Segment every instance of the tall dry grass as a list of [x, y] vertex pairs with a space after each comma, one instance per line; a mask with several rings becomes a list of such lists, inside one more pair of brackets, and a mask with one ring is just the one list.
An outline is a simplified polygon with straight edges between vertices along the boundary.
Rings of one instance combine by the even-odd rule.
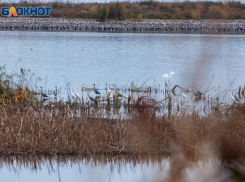
[[[175, 115], [159, 117], [152, 115], [140, 113], [136, 116], [126, 119], [116, 119], [98, 118], [84, 114], [76, 115], [72, 109], [68, 107], [59, 112], [51, 112], [48, 110], [38, 112], [31, 109], [21, 110], [16, 109], [19, 107], [12, 105], [0, 105], [0, 136], [1, 140], [0, 147], [0, 154], [10, 155], [11, 154], [80, 154], [171, 154], [170, 147], [172, 142], [181, 147], [185, 154], [197, 158], [211, 153], [219, 155], [222, 158], [231, 160], [236, 159], [244, 155], [245, 151], [244, 145], [245, 139], [245, 124], [244, 105], [238, 109], [235, 107], [229, 110], [229, 117], [220, 111], [214, 112], [202, 117], [195, 113], [189, 114], [182, 113], [181, 115]], [[10, 112], [12, 108], [15, 108], [15, 112]]]
[[22, 1], [18, 3], [8, 3], [0, 1], [1, 7], [9, 6], [13, 6], [15, 7], [19, 6], [23, 7], [34, 6], [47, 6], [52, 7], [51, 17], [70, 18], [98, 19], [104, 21], [107, 19], [125, 20], [126, 19], [139, 19], [137, 20], [146, 19], [244, 19], [245, 17], [244, 13], [245, 7], [244, 3], [234, 1], [224, 2], [201, 1], [195, 2], [186, 1], [182, 2], [163, 2], [155, 1], [149, 0], [151, 1], [145, 1], [131, 2], [127, 1], [121, 2], [97, 3], [73, 3], [70, 1], [66, 3], [62, 2], [34, 2]]

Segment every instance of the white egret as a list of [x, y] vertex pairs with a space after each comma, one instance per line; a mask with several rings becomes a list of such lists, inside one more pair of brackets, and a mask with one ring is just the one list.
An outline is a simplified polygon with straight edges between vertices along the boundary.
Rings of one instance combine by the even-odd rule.
[[[71, 91], [71, 87], [70, 89], [70, 93], [72, 98], [75, 99], [81, 99], [79, 95], [75, 90], [74, 85], [70, 83], [68, 83], [69, 88], [71, 85], [72, 87], [72, 89]], [[72, 93], [72, 90], [74, 90], [73, 91]]]
[[231, 92], [231, 98], [234, 102], [239, 103], [240, 103], [240, 101], [236, 96], [234, 97]]
[[111, 93], [112, 92], [110, 88], [110, 83], [109, 86], [107, 89], [107, 93]]
[[71, 90], [70, 93], [73, 99], [76, 99], [76, 96]]
[[76, 91], [73, 85], [73, 94], [75, 95], [76, 99], [81, 99], [79, 95]]
[[112, 92], [109, 87], [110, 87], [110, 84], [109, 86], [107, 89], [107, 96], [108, 98], [112, 98], [113, 97]]
[[132, 99], [133, 97], [132, 93], [130, 91], [128, 98]]
[[182, 97], [187, 98], [187, 96], [183, 93], [181, 93]]
[[164, 74], [163, 77], [170, 79], [172, 75], [176, 74], [172, 71], [168, 74]]
[[133, 100], [134, 100], [134, 98], [130, 90], [128, 97], [128, 104], [130, 104], [130, 101]]

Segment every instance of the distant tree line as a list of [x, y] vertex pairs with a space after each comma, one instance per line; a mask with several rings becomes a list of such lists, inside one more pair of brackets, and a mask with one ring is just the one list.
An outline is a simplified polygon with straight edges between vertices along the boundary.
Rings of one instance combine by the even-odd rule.
[[51, 12], [51, 17], [73, 18], [94, 19], [99, 19], [100, 21], [104, 21], [113, 19], [116, 20], [135, 19], [139, 20], [144, 19], [180, 19], [184, 20], [191, 19], [199, 20], [206, 19], [227, 19], [231, 20], [236, 19], [245, 19], [245, 4], [236, 1], [224, 2], [211, 2], [213, 1], [193, 2], [188, 1], [180, 2], [159, 2], [151, 0], [150, 1], [128, 2], [121, 2], [99, 3], [69, 3], [69, 0], [65, 3], [60, 2], [40, 3], [22, 1], [18, 3], [1, 3], [0, 7], [7, 6], [50, 6], [53, 8]]

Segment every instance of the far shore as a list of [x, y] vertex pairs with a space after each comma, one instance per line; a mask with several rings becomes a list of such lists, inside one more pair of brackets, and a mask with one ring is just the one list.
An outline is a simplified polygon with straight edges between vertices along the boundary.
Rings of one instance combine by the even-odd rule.
[[112, 20], [104, 22], [101, 22], [97, 20], [85, 19], [75, 19], [53, 18], [21, 18], [0, 18], [0, 30], [10, 30], [33, 31], [94, 31], [127, 32], [226, 32], [245, 33], [245, 20], [157, 20], [159, 19], [153, 20], [147, 19], [136, 21], [138, 20], [130, 20], [120, 21]]

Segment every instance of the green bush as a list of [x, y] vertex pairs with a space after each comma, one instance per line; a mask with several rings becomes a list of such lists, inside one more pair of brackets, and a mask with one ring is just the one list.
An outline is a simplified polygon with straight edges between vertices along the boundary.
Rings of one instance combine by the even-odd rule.
[[115, 3], [109, 3], [109, 12], [108, 19], [112, 19], [125, 20], [127, 16], [126, 6], [122, 3], [117, 2]]
[[106, 21], [106, 20], [108, 17], [110, 10], [107, 6], [103, 6], [105, 7], [100, 8], [99, 14], [100, 13], [99, 17], [100, 21]]
[[125, 20], [127, 16], [126, 7], [124, 4], [120, 3], [118, 3], [118, 8], [117, 6], [118, 10], [117, 8], [118, 12], [118, 19], [121, 20]]

